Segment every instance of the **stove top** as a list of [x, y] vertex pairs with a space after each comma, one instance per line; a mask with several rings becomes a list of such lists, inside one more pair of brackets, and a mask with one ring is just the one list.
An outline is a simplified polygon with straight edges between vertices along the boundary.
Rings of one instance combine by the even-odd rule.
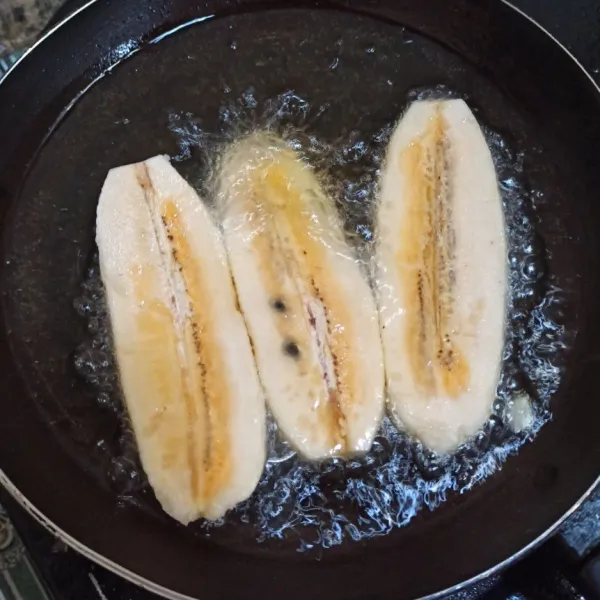
[[[29, 516], [5, 491], [0, 488], [0, 600], [150, 600], [157, 597], [135, 586], [89, 561], [57, 540]], [[557, 535], [525, 559], [502, 574], [491, 577], [466, 590], [453, 594], [449, 600], [582, 600], [600, 598], [600, 490], [598, 490], [564, 524]], [[600, 84], [600, 0], [512, 0], [513, 4], [538, 21], [570, 50]], [[23, 50], [15, 46], [15, 40], [29, 40], [43, 26], [41, 21], [60, 4], [60, 0], [3, 0], [0, 9], [0, 35], [18, 31], [10, 40], [0, 38], [0, 77]], [[58, 10], [50, 23], [57, 22], [88, 0], [67, 0]], [[23, 23], [23, 35], [19, 37], [18, 21]]]

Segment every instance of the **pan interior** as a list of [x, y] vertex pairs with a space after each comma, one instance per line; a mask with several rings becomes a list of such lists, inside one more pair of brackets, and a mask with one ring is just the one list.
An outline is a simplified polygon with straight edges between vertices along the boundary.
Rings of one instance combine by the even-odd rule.
[[[134, 440], [122, 411], [97, 268], [94, 235], [95, 210], [102, 183], [109, 168], [168, 153], [181, 173], [210, 200], [210, 183], [215, 154], [227, 141], [255, 128], [271, 128], [288, 137], [330, 178], [350, 236], [365, 257], [373, 241], [371, 210], [376, 191], [375, 183], [389, 131], [411, 98], [432, 96], [459, 96], [467, 100], [484, 126], [497, 160], [508, 222], [514, 237], [510, 257], [515, 321], [511, 325], [518, 348], [507, 348], [508, 363], [495, 416], [484, 436], [458, 457], [459, 476], [444, 481], [446, 465], [430, 456], [417, 444], [390, 434], [379, 439], [370, 461], [326, 464], [316, 470], [290, 461], [285, 474], [291, 477], [288, 488], [269, 487], [268, 503], [256, 501], [219, 528], [198, 522], [182, 535], [205, 537], [236, 550], [297, 556], [299, 551], [332, 547], [334, 553], [360, 551], [351, 538], [387, 543], [378, 533], [403, 534], [396, 526], [407, 524], [422, 507], [439, 507], [434, 514], [421, 510], [419, 520], [442, 519], [451, 506], [462, 501], [459, 495], [442, 504], [448, 492], [469, 490], [503, 461], [531, 432], [509, 438], [499, 426], [511, 392], [525, 390], [538, 398], [538, 425], [547, 417], [550, 397], [559, 403], [558, 380], [568, 362], [569, 344], [577, 329], [578, 275], [582, 249], [570, 241], [579, 235], [576, 223], [556, 218], [554, 208], [572, 193], [552, 165], [562, 160], [561, 149], [548, 133], [530, 124], [526, 114], [470, 64], [429, 39], [392, 24], [351, 12], [298, 9], [252, 12], [208, 20], [183, 29], [127, 57], [127, 44], [123, 48], [124, 60], [81, 95], [39, 153], [27, 177], [12, 216], [5, 284], [12, 292], [5, 312], [15, 355], [44, 419], [75, 462], [119, 503], [132, 504], [159, 520], [165, 520], [137, 462]], [[385, 485], [394, 485], [398, 473], [414, 483], [410, 493], [387, 508], [396, 514], [387, 528], [382, 518], [372, 518], [364, 529], [352, 529], [356, 504], [347, 493], [348, 477], [359, 482], [372, 469]], [[318, 506], [317, 524], [293, 520], [301, 513], [272, 517], [296, 482], [301, 476], [300, 490], [317, 485], [302, 518], [314, 518], [314, 501]], [[520, 364], [527, 338], [534, 339], [529, 372]], [[280, 460], [288, 449], [272, 447], [272, 458]], [[391, 456], [396, 461], [394, 473], [382, 469]], [[481, 494], [482, 486], [476, 486], [469, 494]], [[536, 320], [545, 321], [535, 333]], [[490, 467], [481, 471], [484, 457]]]

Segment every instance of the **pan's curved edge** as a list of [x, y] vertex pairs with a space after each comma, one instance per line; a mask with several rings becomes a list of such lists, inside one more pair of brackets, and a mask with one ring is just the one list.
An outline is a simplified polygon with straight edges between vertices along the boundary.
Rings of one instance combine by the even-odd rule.
[[560, 47], [563, 52], [568, 55], [570, 59], [574, 62], [590, 81], [598, 93], [600, 94], [600, 86], [579, 60], [571, 51], [550, 32], [534, 19], [522, 10], [514, 5], [508, 0], [501, 0], [501, 2], [524, 18], [535, 26], [553, 41], [556, 45]]
[[[159, 585], [125, 568], [93, 550], [70, 535], [59, 527], [32, 504], [0, 469], [0, 483], [21, 506], [25, 510], [49, 532], [88, 559], [146, 590], [170, 600], [201, 600], [174, 591]], [[463, 582], [421, 598], [420, 600], [434, 600], [466, 588], [487, 578], [496, 573], [505, 569], [528, 554], [559, 529], [562, 525], [600, 485], [600, 475], [596, 480], [561, 518], [526, 546], [508, 558], [487, 570]], [[576, 56], [550, 32], [539, 23], [508, 0], [501, 0], [501, 2], [534, 25], [552, 40], [580, 69], [600, 95], [600, 87]], [[0, 87], [27, 56], [65, 24], [100, 0], [91, 0], [75, 11], [48, 31], [15, 62], [0, 81]]]
[[90, 0], [89, 2], [74, 11], [67, 17], [58, 23], [44, 34], [30, 47], [26, 50], [8, 70], [0, 80], [0, 87], [12, 73], [27, 57], [31, 53], [48, 38], [52, 35], [65, 24], [75, 17], [80, 13], [100, 0]]
[[[114, 562], [78, 541], [48, 518], [23, 495], [0, 468], [0, 484], [5, 488], [24, 510], [53, 535], [88, 559], [146, 590], [170, 600], [201, 600], [180, 594], [146, 579]], [[0, 79], [0, 87], [12, 73], [27, 57], [31, 53], [64, 25], [83, 11], [95, 4], [100, 0], [90, 0], [46, 32], [32, 46], [28, 48]]]
[[[485, 579], [517, 562], [535, 549], [558, 530], [564, 523], [591, 495], [600, 485], [600, 475], [577, 502], [555, 523], [531, 542], [513, 555], [482, 573], [452, 587], [421, 598], [420, 600], [433, 600], [461, 590]], [[501, 0], [502, 3], [523, 17], [547, 36], [573, 61], [591, 83], [600, 97], [600, 86], [575, 55], [549, 31], [533, 18], [508, 0]]]
[[50, 533], [90, 560], [146, 590], [170, 600], [202, 600], [199, 598], [195, 598], [175, 592], [157, 584], [123, 567], [78, 541], [59, 527], [34, 506], [12, 483], [0, 468], [0, 483], [23, 508]]
[[[531, 542], [516, 553], [486, 571], [452, 587], [421, 598], [418, 600], [435, 600], [443, 597], [449, 594], [457, 592], [473, 585], [507, 568], [520, 560], [539, 546], [559, 529], [570, 516], [579, 509], [583, 502], [587, 500], [596, 489], [600, 487], [600, 475], [595, 481], [563, 516], [550, 527]], [[0, 483], [2, 474], [0, 470]]]
[[[202, 600], [175, 592], [157, 584], [123, 567], [78, 541], [60, 528], [33, 505], [12, 483], [0, 468], [0, 483], [29, 514], [53, 535], [87, 558], [140, 587], [170, 600]], [[452, 587], [421, 598], [420, 600], [433, 600], [461, 590], [485, 579], [497, 572], [503, 570], [529, 553], [560, 528], [563, 523], [572, 515], [600, 484], [600, 476], [594, 483], [582, 496], [561, 518], [529, 544], [507, 559], [484, 572]]]

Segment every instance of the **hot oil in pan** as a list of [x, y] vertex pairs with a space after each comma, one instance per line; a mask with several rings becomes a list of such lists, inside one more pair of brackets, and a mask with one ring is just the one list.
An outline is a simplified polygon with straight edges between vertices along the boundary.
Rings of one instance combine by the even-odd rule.
[[[179, 171], [209, 199], [216, 156], [226, 142], [256, 127], [278, 131], [314, 165], [337, 202], [347, 233], [367, 266], [375, 238], [372, 215], [377, 177], [391, 128], [412, 95], [451, 95], [450, 88], [467, 100], [484, 125], [500, 178], [508, 230], [511, 295], [503, 371], [492, 415], [481, 434], [450, 459], [436, 458], [385, 421], [369, 455], [361, 459], [310, 464], [299, 459], [277, 436], [276, 424], [270, 423], [270, 458], [256, 493], [218, 524], [198, 522], [185, 530], [244, 551], [303, 551], [335, 547], [345, 540], [379, 538], [442, 503], [451, 492], [465, 492], [494, 471], [549, 418], [550, 401], [558, 387], [575, 330], [572, 306], [578, 300], [566, 270], [555, 268], [557, 260], [577, 266], [577, 246], [568, 242], [574, 226], [553, 222], [552, 199], [565, 193], [566, 183], [553, 177], [552, 164], [534, 157], [550, 143], [542, 131], [530, 129], [527, 118], [472, 67], [433, 42], [386, 23], [338, 11], [273, 11], [222, 18], [188, 29], [137, 53], [83, 94], [43, 148], [26, 182], [17, 209], [10, 251], [11, 327], [25, 348], [15, 350], [40, 409], [71, 456], [121, 503], [131, 503], [176, 527], [160, 509], [140, 467], [133, 437], [123, 409], [93, 240], [93, 224], [100, 187], [110, 168], [168, 152]], [[528, 415], [526, 397], [532, 397], [533, 414]]]
[[[498, 469], [508, 456], [534, 435], [549, 416], [549, 400], [560, 382], [560, 353], [567, 348], [566, 334], [550, 315], [560, 304], [560, 293], [545, 276], [544, 249], [536, 238], [532, 197], [523, 184], [523, 156], [515, 155], [500, 136], [486, 129], [487, 140], [493, 154], [502, 192], [507, 227], [510, 267], [510, 287], [507, 331], [502, 373], [492, 415], [477, 438], [467, 443], [452, 458], [441, 458], [426, 451], [420, 443], [397, 431], [387, 417], [369, 455], [355, 460], [331, 460], [317, 465], [301, 459], [279, 435], [276, 423], [269, 418], [269, 457], [265, 472], [253, 496], [217, 523], [204, 522], [191, 526], [208, 536], [218, 527], [234, 531], [241, 522], [254, 527], [258, 541], [293, 535], [299, 551], [340, 545], [345, 537], [360, 540], [382, 535], [408, 523], [422, 508], [436, 508], [451, 491], [465, 492]], [[310, 132], [323, 114], [332, 109], [326, 105], [314, 107], [310, 102], [291, 91], [260, 105], [251, 89], [235, 101], [221, 108], [222, 127], [219, 136], [203, 130], [192, 115], [171, 114], [170, 129], [177, 136], [180, 152], [173, 160], [182, 162], [201, 154], [205, 168], [195, 181], [205, 197], [214, 198], [212, 171], [224, 143], [254, 128], [269, 129], [281, 134], [319, 170], [331, 193], [337, 199], [347, 234], [357, 247], [367, 270], [376, 235], [371, 226], [377, 191], [377, 179], [393, 122], [368, 138], [354, 132], [332, 144]], [[139, 465], [132, 433], [128, 428], [118, 388], [117, 368], [111, 350], [108, 319], [95, 256], [75, 308], [86, 320], [90, 337], [78, 350], [74, 361], [78, 370], [98, 391], [98, 403], [119, 415], [124, 424], [120, 456], [113, 456], [107, 475], [123, 501], [145, 502], [139, 493], [149, 489]], [[446, 97], [453, 94], [442, 88], [411, 94], [413, 98], [428, 96]]]

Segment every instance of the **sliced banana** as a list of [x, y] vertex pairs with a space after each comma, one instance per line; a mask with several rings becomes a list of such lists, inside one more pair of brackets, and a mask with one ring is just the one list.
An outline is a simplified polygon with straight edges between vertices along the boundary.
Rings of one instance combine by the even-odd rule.
[[433, 451], [450, 452], [480, 429], [490, 414], [498, 379], [504, 340], [507, 285], [507, 256], [501, 200], [492, 157], [482, 132], [472, 112], [462, 100], [420, 101], [411, 105], [392, 135], [381, 179], [378, 212], [377, 283], [390, 409], [397, 423], [419, 438]]
[[252, 493], [264, 468], [266, 449], [265, 406], [248, 335], [237, 304], [222, 238], [198, 196], [169, 163], [167, 157], [159, 156], [141, 163], [110, 170], [103, 187], [97, 211], [97, 235], [102, 279], [106, 290], [121, 383], [144, 469], [157, 497], [166, 512], [184, 524], [203, 516], [214, 520]]
[[234, 144], [224, 157], [221, 173], [221, 202], [225, 240], [240, 301], [253, 343], [259, 372], [271, 408], [282, 431], [301, 453], [311, 459], [365, 452], [369, 449], [382, 416], [384, 379], [382, 353], [375, 302], [367, 282], [353, 253], [346, 243], [331, 200], [327, 198], [312, 170], [281, 139], [257, 132]]

